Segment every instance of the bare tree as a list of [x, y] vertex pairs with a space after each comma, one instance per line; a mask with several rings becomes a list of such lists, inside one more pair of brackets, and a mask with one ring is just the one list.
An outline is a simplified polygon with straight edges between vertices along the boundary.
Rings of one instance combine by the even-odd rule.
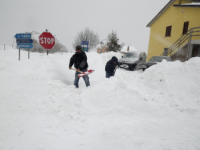
[[45, 50], [39, 43], [36, 39], [33, 39], [33, 43], [31, 44], [33, 44], [33, 48], [29, 50], [32, 52], [37, 52], [42, 53], [47, 52]]
[[78, 33], [76, 37], [75, 36], [75, 40], [73, 44], [74, 49], [77, 45], [81, 45], [81, 41], [88, 41], [89, 43], [88, 49], [90, 49], [96, 47], [99, 43], [99, 35], [88, 28], [87, 28], [83, 31]]
[[55, 45], [51, 50], [50, 52], [54, 53], [57, 52], [67, 52], [68, 51], [66, 47], [63, 45], [56, 39], [55, 41]]

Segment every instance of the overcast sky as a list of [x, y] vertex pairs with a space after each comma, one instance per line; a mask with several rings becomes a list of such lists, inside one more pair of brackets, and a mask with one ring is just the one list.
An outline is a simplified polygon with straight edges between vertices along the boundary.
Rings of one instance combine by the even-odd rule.
[[112, 30], [117, 32], [120, 42], [129, 45], [134, 46], [136, 49], [147, 52], [148, 48], [149, 40], [150, 28], [146, 27], [146, 26], [153, 18], [170, 0], [156, 0], [152, 1], [148, 0], [88, 0], [0, 0], [0, 45], [7, 44], [13, 45], [12, 44], [16, 39], [12, 37], [17, 33], [36, 31], [42, 33], [46, 29], [54, 35], [56, 35], [56, 38], [71, 51], [73, 50], [72, 45], [76, 35], [78, 32], [83, 30], [88, 27], [95, 32], [99, 34], [100, 40], [106, 39], [108, 34], [111, 33]]

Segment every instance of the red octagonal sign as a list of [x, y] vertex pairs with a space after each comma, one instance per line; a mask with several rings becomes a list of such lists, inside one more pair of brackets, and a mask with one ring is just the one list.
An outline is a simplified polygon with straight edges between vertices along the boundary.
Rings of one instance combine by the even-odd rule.
[[45, 49], [52, 49], [55, 44], [55, 39], [53, 35], [49, 32], [43, 32], [39, 37], [39, 42], [41, 46]]

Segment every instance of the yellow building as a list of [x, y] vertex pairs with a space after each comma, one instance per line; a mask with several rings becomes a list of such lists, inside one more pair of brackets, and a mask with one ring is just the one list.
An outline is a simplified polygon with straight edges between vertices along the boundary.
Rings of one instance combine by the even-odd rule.
[[166, 5], [150, 22], [147, 26], [151, 28], [150, 35], [148, 53], [147, 61], [153, 56], [161, 56], [159, 55], [167, 56], [171, 56], [172, 60], [178, 60], [185, 61], [192, 57], [200, 56], [200, 0], [170, 0]]

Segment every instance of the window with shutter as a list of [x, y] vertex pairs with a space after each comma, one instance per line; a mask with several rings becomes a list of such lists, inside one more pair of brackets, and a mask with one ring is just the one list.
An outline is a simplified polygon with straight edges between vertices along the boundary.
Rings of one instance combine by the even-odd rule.
[[171, 36], [171, 32], [172, 26], [167, 26], [166, 29], [165, 37]]
[[188, 30], [189, 24], [189, 20], [188, 22], [184, 22], [183, 31], [182, 35], [183, 34], [185, 34]]
[[163, 56], [168, 56], [168, 48], [164, 48], [164, 51]]

